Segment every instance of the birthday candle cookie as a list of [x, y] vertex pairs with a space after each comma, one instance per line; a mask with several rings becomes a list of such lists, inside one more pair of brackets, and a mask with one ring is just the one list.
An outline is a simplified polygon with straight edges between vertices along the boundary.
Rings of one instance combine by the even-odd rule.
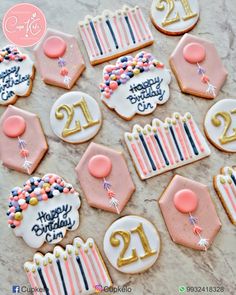
[[35, 56], [37, 69], [38, 69], [41, 75], [43, 81], [48, 84], [53, 85], [67, 89], [71, 89], [79, 77], [85, 69], [85, 64], [82, 56], [78, 46], [76, 38], [74, 36], [57, 31], [52, 29], [48, 29], [44, 37], [40, 41], [34, 49]]
[[222, 99], [213, 105], [208, 111], [205, 117], [204, 126], [204, 130], [209, 141], [217, 148], [222, 151], [236, 153], [236, 99]]
[[17, 237], [22, 237], [26, 243], [33, 248], [39, 248], [45, 242], [49, 244], [54, 244], [60, 242], [64, 237], [67, 230], [71, 231], [76, 229], [79, 225], [79, 215], [78, 210], [80, 207], [80, 197], [71, 184], [67, 183], [64, 179], [54, 174], [47, 174], [41, 178], [42, 177], [32, 177], [24, 183], [23, 188], [19, 187], [12, 188], [9, 198], [9, 208], [7, 212], [9, 226]]
[[218, 217], [213, 203], [210, 196], [207, 186], [179, 175], [175, 175], [163, 193], [159, 201], [159, 205], [169, 233], [173, 241], [178, 244], [197, 250], [206, 250], [209, 248], [221, 227], [221, 223]]
[[29, 96], [31, 92], [34, 76], [34, 65], [32, 61], [28, 55], [21, 53], [17, 47], [13, 45], [8, 45], [0, 50], [0, 105], [14, 104], [18, 97], [22, 97]]
[[146, 219], [140, 216], [129, 215], [120, 218], [113, 222], [107, 230], [104, 237], [103, 246], [105, 254], [107, 258], [114, 268], [123, 273], [134, 274], [146, 271], [148, 269], [155, 263], [160, 253], [161, 241], [158, 232], [154, 225]]
[[37, 115], [10, 105], [9, 105], [6, 110], [3, 114], [0, 119], [0, 155], [3, 165], [11, 169], [28, 174], [32, 174], [37, 167], [47, 151], [48, 147], [42, 128], [40, 121]]
[[199, 6], [199, 0], [182, 0], [178, 1], [172, 0], [153, 0], [151, 7], [151, 18], [153, 23], [158, 30], [166, 34], [171, 35], [180, 35], [189, 31], [196, 25], [199, 19], [199, 15], [200, 11]]
[[158, 119], [153, 119], [152, 124], [145, 125], [143, 129], [140, 125], [134, 125], [132, 133], [126, 132], [124, 136], [130, 154], [136, 169], [141, 179], [146, 179], [184, 165], [197, 161], [210, 155], [210, 151], [208, 146], [198, 127], [190, 113], [186, 113], [183, 117], [178, 113], [174, 113], [171, 118], [166, 118], [164, 123]]
[[29, 283], [33, 289], [38, 289], [42, 288], [46, 291], [42, 292], [47, 295], [56, 295], [69, 294], [73, 295], [82, 294], [93, 294], [103, 290], [104, 287], [111, 287], [112, 282], [105, 264], [93, 238], [88, 238], [85, 243], [80, 237], [74, 239], [73, 244], [67, 244], [64, 250], [61, 246], [56, 246], [51, 254], [50, 251], [44, 255], [38, 252], [34, 254], [33, 261], [25, 262], [24, 267]]
[[189, 34], [185, 34], [180, 41], [171, 55], [169, 60], [171, 68], [174, 73], [182, 92], [209, 99], [213, 99], [217, 96], [227, 77], [227, 73], [216, 50], [215, 45], [207, 40]]
[[216, 176], [214, 176], [214, 181], [213, 181], [215, 189], [225, 209], [225, 210], [233, 224], [236, 225], [236, 171], [234, 168], [230, 167], [225, 167], [223, 168], [222, 168], [220, 173]]
[[142, 51], [134, 57], [130, 56], [124, 56], [118, 59], [115, 65], [108, 65], [104, 67], [103, 74], [103, 81], [100, 85], [101, 95], [101, 100], [111, 109], [117, 112], [119, 116], [126, 120], [131, 120], [135, 114], [143, 115], [147, 115], [155, 111], [157, 106], [166, 103], [169, 98], [169, 86], [171, 79], [170, 71], [166, 69], [163, 63], [158, 60], [150, 53]]
[[90, 206], [98, 208], [118, 214], [122, 211], [129, 200], [135, 189], [134, 185], [127, 167], [127, 165], [122, 153], [114, 150], [102, 145], [96, 144], [92, 142], [85, 152], [76, 168], [77, 176], [80, 183], [81, 187]]
[[52, 107], [50, 114], [50, 119], [51, 127], [53, 131], [58, 137], [67, 142], [72, 143], [81, 143], [87, 141], [96, 135], [100, 129], [102, 122], [102, 115], [100, 109], [96, 100], [87, 94], [86, 93], [74, 91], [75, 92], [68, 92], [64, 94], [58, 98]]
[[147, 46], [153, 43], [154, 40], [148, 25], [143, 16], [142, 9], [137, 6], [133, 7], [124, 6], [123, 8], [113, 12], [107, 10], [103, 11], [102, 15], [94, 17], [87, 15], [84, 20], [79, 22], [79, 30], [87, 51], [91, 64], [94, 65], [116, 58], [120, 56]]

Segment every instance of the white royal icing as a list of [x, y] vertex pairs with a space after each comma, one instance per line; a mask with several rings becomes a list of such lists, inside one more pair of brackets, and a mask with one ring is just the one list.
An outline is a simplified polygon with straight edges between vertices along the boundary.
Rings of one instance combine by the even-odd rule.
[[[236, 99], [222, 99], [213, 105], [208, 111], [206, 115], [204, 125], [205, 131], [209, 140], [218, 148], [224, 151], [229, 152], [236, 152]], [[225, 143], [221, 143], [220, 138], [223, 134], [227, 124], [226, 120], [218, 113], [224, 112], [226, 116], [228, 116], [231, 120], [225, 135], [224, 137], [232, 137], [232, 141]], [[220, 122], [215, 126], [212, 121], [213, 116]]]
[[[65, 141], [72, 143], [79, 143], [84, 142], [90, 139], [96, 135], [100, 128], [102, 123], [102, 117], [100, 109], [96, 100], [87, 94], [82, 92], [67, 92], [58, 99], [56, 101], [52, 107], [50, 114], [50, 119], [51, 127], [54, 133], [60, 138]], [[60, 105], [66, 105], [73, 109], [74, 114], [72, 115], [72, 119], [69, 125], [69, 129], [74, 129], [77, 123], [75, 122], [80, 122], [81, 130], [74, 133], [68, 136], [63, 136], [62, 133], [66, 126], [66, 123], [69, 117], [67, 112], [62, 108], [60, 112], [64, 117], [60, 119], [56, 118], [56, 111]], [[86, 103], [87, 108], [84, 112], [88, 111], [93, 121], [96, 121], [96, 123], [88, 127], [85, 126], [90, 123], [86, 119], [86, 115], [82, 110], [81, 106], [76, 106], [74, 105], [82, 100], [83, 98]]]
[[[215, 183], [216, 189], [222, 200], [226, 210], [229, 215], [232, 222], [232, 223], [236, 225], [236, 182], [235, 184], [236, 178], [236, 171], [230, 167], [224, 167], [222, 170], [222, 174], [217, 175], [215, 178]], [[222, 179], [224, 183], [222, 185]]]
[[[65, 235], [67, 230], [72, 231], [76, 229], [79, 225], [79, 214], [78, 210], [81, 204], [78, 192], [69, 193], [65, 194], [64, 192], [60, 193], [57, 189], [56, 193], [54, 189], [53, 195], [55, 194], [53, 198], [46, 200], [39, 201], [37, 205], [28, 205], [28, 208], [22, 212], [23, 214], [23, 218], [20, 225], [14, 228], [14, 232], [17, 237], [22, 237], [29, 246], [33, 248], [38, 248], [43, 245], [44, 242], [51, 244], [55, 244], [59, 242], [63, 239]], [[46, 177], [47, 175], [43, 176]]]
[[37, 288], [44, 287], [49, 292], [44, 294], [92, 294], [101, 290], [105, 287], [110, 287], [112, 283], [107, 270], [100, 253], [93, 239], [89, 237], [85, 243], [81, 238], [75, 238], [72, 245], [66, 245], [65, 250], [59, 246], [54, 247], [53, 253], [48, 253], [44, 256], [40, 253], [35, 254], [32, 262], [27, 261], [24, 265], [24, 268], [32, 288]]
[[[146, 219], [138, 216], [130, 215], [121, 218], [112, 223], [106, 232], [103, 243], [104, 251], [106, 255], [112, 266], [121, 272], [133, 274], [142, 272], [146, 270], [152, 266], [158, 258], [160, 250], [160, 238], [156, 229], [153, 224]], [[124, 248], [124, 242], [121, 236], [117, 233], [115, 237], [120, 241], [118, 246], [112, 246], [110, 238], [115, 231], [123, 231], [127, 232], [130, 236], [130, 241], [127, 249], [124, 254], [124, 259], [132, 256], [132, 249], [135, 249], [137, 254], [138, 258], [137, 260], [130, 263], [122, 266], [118, 266], [117, 260], [120, 256], [121, 252]], [[138, 233], [136, 232], [130, 232], [139, 226], [142, 223], [143, 231], [146, 236], [150, 248], [153, 252], [153, 254], [149, 256], [141, 258], [141, 256], [145, 255], [145, 251]]]
[[134, 125], [132, 133], [126, 132], [124, 136], [129, 151], [138, 173], [142, 179], [146, 179], [181, 166], [194, 162], [210, 155], [210, 150], [205, 139], [202, 135], [191, 114], [187, 112], [183, 117], [178, 113], [174, 113], [172, 118], [166, 118], [164, 123], [158, 119], [153, 119], [152, 124], [145, 125], [143, 129], [140, 125]]
[[[171, 34], [180, 34], [189, 31], [197, 22], [199, 18], [200, 9], [198, 0], [190, 0], [180, 1], [170, 0], [166, 1], [158, 0], [153, 0], [151, 7], [151, 16], [154, 23], [157, 27], [166, 32]], [[188, 12], [188, 5], [192, 12], [193, 17], [188, 18], [184, 19], [187, 15], [186, 11], [184, 7], [187, 7]], [[167, 17], [166, 21], [174, 20], [179, 15], [178, 21], [171, 22], [169, 23], [163, 24], [168, 13], [170, 12], [169, 16]], [[171, 6], [173, 10], [171, 12]]]
[[[132, 77], [125, 83], [120, 85], [111, 93], [109, 98], [105, 98], [105, 92], [102, 92], [101, 96], [101, 100], [110, 108], [115, 110], [121, 117], [127, 120], [131, 119], [135, 114], [146, 115], [154, 112], [157, 106], [165, 103], [168, 101], [170, 93], [169, 86], [171, 79], [170, 71], [164, 67], [163, 63], [161, 67], [155, 67], [154, 65], [148, 66], [149, 70], [140, 73]], [[128, 56], [122, 57], [117, 60], [115, 67], [119, 68], [120, 63], [123, 58], [127, 58], [131, 62], [136, 59], [138, 60], [138, 56], [144, 52], [140, 52], [134, 59], [132, 56]], [[150, 55], [149, 64], [156, 61], [152, 55]], [[106, 73], [106, 66], [103, 71], [103, 78]], [[122, 74], [127, 76], [127, 71], [126, 74]], [[124, 61], [123, 64], [127, 64]], [[103, 81], [105, 84], [106, 80]]]
[[[9, 104], [15, 101], [16, 96], [23, 96], [27, 95], [31, 86], [31, 81], [33, 74], [33, 69], [34, 65], [32, 61], [26, 54], [26, 58], [22, 61], [6, 60], [4, 59], [0, 64], [0, 105]], [[11, 48], [16, 47], [12, 46], [8, 46]], [[19, 50], [17, 49], [20, 55]]]
[[133, 9], [125, 5], [123, 8], [114, 12], [107, 10], [103, 11], [102, 15], [94, 17], [87, 15], [84, 21], [79, 22], [79, 29], [89, 57], [92, 64], [100, 63], [115, 56], [121, 55], [125, 52], [131, 52], [138, 48], [145, 47], [153, 42], [153, 37], [148, 25], [143, 16], [141, 9], [136, 5]]

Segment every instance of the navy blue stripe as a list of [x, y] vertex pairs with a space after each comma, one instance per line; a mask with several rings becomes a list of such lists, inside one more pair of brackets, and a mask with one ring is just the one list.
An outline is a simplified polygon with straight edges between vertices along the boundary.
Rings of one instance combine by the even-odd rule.
[[63, 287], [64, 291], [64, 294], [67, 295], [68, 295], [65, 283], [64, 278], [61, 267], [60, 261], [58, 258], [56, 261], [58, 268], [59, 272]]
[[116, 49], [118, 49], [119, 48], [115, 35], [110, 22], [109, 20], [106, 20], [107, 25], [110, 31], [112, 37], [115, 44]]
[[130, 33], [133, 43], [136, 43], [133, 31], [130, 24], [128, 16], [125, 16], [125, 19], [129, 29]]
[[79, 255], [78, 257], [77, 255], [76, 260], [79, 266], [81, 274], [82, 275], [85, 287], [86, 290], [89, 290], [88, 283], [85, 275], [81, 261]]
[[231, 173], [231, 177], [236, 187], [236, 179], [234, 175], [232, 174]]
[[139, 136], [144, 148], [149, 159], [153, 170], [156, 171], [156, 167], [149, 152], [149, 150], [144, 139], [143, 135], [140, 133], [139, 132]]
[[175, 145], [176, 147], [181, 161], [185, 160], [184, 159], [181, 152], [177, 141], [173, 130], [172, 126], [169, 126], [171, 134], [174, 140]]
[[154, 134], [154, 136], [156, 140], [160, 150], [167, 166], [169, 165], [169, 162], [165, 154], [162, 146], [158, 136], [157, 134]]
[[44, 291], [45, 291], [47, 295], [50, 295], [49, 290], [45, 281], [42, 271], [41, 267], [38, 267], [37, 270], [40, 277], [41, 281], [43, 285]]
[[101, 56], [103, 53], [98, 37], [94, 26], [94, 25], [92, 21], [90, 21], [90, 26], [92, 30], [95, 40], [99, 49]]
[[192, 147], [195, 154], [196, 155], [200, 154], [199, 153], [197, 150], [197, 149], [193, 140], [191, 134], [187, 125], [185, 121], [184, 123], [184, 128], [190, 142]]

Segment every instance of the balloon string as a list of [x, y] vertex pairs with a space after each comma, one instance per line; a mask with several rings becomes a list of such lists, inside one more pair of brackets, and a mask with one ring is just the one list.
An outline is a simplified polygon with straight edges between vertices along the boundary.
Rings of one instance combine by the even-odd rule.
[[115, 198], [115, 192], [111, 190], [111, 186], [112, 186], [110, 182], [105, 179], [107, 178], [103, 178], [103, 188], [106, 190], [108, 198], [110, 199], [109, 202], [110, 206], [115, 208], [117, 212], [117, 214], [120, 214], [120, 211], [118, 207], [119, 206], [119, 202], [117, 198]]

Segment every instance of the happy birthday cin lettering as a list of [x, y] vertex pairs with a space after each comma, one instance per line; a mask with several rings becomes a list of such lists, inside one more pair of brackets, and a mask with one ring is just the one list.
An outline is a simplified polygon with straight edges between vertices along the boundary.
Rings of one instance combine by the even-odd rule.
[[75, 220], [72, 220], [70, 216], [69, 218], [69, 214], [73, 208], [67, 204], [65, 205], [59, 206], [56, 208], [48, 212], [42, 211], [38, 212], [38, 218], [35, 220], [40, 222], [36, 223], [38, 224], [33, 225], [32, 229], [30, 230], [34, 232], [36, 236], [40, 236], [44, 234], [46, 234], [45, 238], [48, 243], [51, 243], [59, 238], [63, 238], [63, 232], [60, 230], [61, 228], [72, 229], [75, 223]]
[[125, 98], [127, 99], [132, 103], [130, 104], [135, 104], [137, 105], [137, 109], [141, 112], [145, 112], [145, 110], [151, 109], [155, 108], [154, 107], [149, 100], [152, 97], [157, 97], [159, 101], [162, 101], [164, 97], [165, 92], [166, 91], [161, 88], [163, 80], [163, 79], [159, 77], [154, 77], [156, 78], [147, 79], [143, 82], [136, 84], [134, 84], [130, 85], [130, 89], [129, 90], [132, 94]]
[[6, 101], [10, 99], [11, 97], [15, 95], [15, 92], [11, 89], [14, 89], [14, 86], [24, 83], [28, 86], [30, 85], [30, 74], [27, 74], [23, 76], [19, 73], [20, 71], [20, 66], [11, 66], [13, 67], [3, 70], [5, 71], [0, 72], [0, 99], [4, 101]]

